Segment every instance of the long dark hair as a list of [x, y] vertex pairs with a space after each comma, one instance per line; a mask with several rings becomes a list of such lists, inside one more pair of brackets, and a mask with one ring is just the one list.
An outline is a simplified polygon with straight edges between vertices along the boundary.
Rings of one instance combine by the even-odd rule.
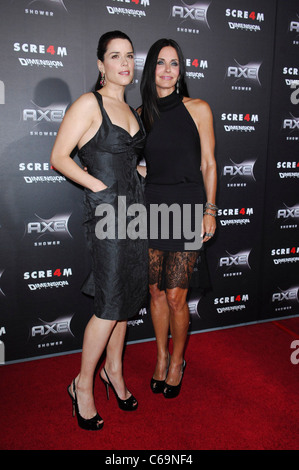
[[[106, 53], [108, 46], [109, 42], [114, 39], [125, 39], [129, 41], [131, 43], [132, 47], [132, 51], [134, 51], [133, 45], [131, 39], [124, 33], [123, 32], [118, 30], [114, 30], [103, 34], [100, 38], [98, 43], [97, 52], [97, 57], [99, 60], [103, 62], [105, 53]], [[102, 88], [101, 81], [101, 72], [100, 72], [95, 86], [95, 90]]]
[[146, 130], [149, 131], [153, 123], [155, 114], [159, 116], [158, 105], [157, 107], [158, 97], [155, 81], [155, 71], [159, 54], [162, 48], [171, 46], [176, 50], [179, 60], [179, 74], [180, 78], [179, 80], [178, 91], [181, 95], [189, 97], [189, 95], [185, 79], [185, 62], [183, 54], [180, 47], [177, 42], [171, 39], [162, 38], [156, 41], [149, 49], [145, 63], [141, 80], [142, 113], [141, 114]]

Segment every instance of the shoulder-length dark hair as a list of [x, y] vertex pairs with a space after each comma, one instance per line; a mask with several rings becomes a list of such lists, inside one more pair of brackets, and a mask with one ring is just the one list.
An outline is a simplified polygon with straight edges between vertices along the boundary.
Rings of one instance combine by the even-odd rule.
[[[129, 41], [131, 43], [132, 47], [132, 51], [134, 51], [134, 49], [133, 44], [131, 40], [126, 34], [121, 31], [117, 30], [115, 30], [103, 34], [100, 38], [98, 43], [97, 52], [97, 58], [101, 61], [103, 62], [105, 53], [106, 53], [108, 46], [110, 41], [114, 39], [125, 39]], [[99, 73], [98, 79], [95, 86], [95, 90], [101, 89], [102, 87], [101, 82], [101, 73]]]
[[162, 38], [156, 41], [149, 49], [145, 63], [141, 80], [142, 113], [142, 117], [146, 130], [149, 131], [153, 123], [155, 114], [159, 115], [157, 103], [158, 97], [155, 81], [155, 71], [159, 54], [162, 48], [171, 46], [176, 50], [179, 61], [179, 77], [180, 75], [178, 91], [182, 96], [189, 96], [189, 95], [185, 79], [185, 62], [183, 54], [180, 47], [177, 42], [171, 39]]

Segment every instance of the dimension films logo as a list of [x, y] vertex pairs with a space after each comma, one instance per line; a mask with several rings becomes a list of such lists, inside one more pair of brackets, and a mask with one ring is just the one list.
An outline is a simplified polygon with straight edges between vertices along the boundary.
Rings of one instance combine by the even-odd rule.
[[208, 61], [205, 59], [191, 58], [193, 59], [187, 58], [185, 60], [187, 70], [186, 72], [186, 76], [187, 78], [198, 79], [202, 79], [205, 77], [204, 72], [208, 67]]
[[251, 216], [253, 216], [254, 211], [252, 207], [243, 207], [239, 208], [227, 208], [219, 209], [217, 213], [219, 224], [226, 227], [233, 225], [236, 226], [242, 226], [247, 225], [251, 223]]
[[170, 13], [170, 17], [169, 21], [175, 21], [177, 25], [177, 32], [189, 33], [194, 34], [199, 34], [199, 30], [205, 30], [210, 29], [207, 17], [207, 13], [211, 2], [205, 1], [199, 1], [194, 3], [188, 4], [182, 0], [172, 2]]
[[248, 183], [256, 181], [253, 170], [254, 170], [255, 160], [247, 160], [240, 163], [236, 163], [230, 159], [231, 164], [223, 166], [221, 177], [228, 181], [226, 185], [229, 188], [237, 188], [246, 187]]
[[[53, 60], [55, 56], [61, 58], [68, 55], [66, 46], [50, 44], [46, 45], [45, 44], [23, 43], [15, 42], [13, 45], [13, 51], [17, 53], [24, 53], [29, 55], [29, 57], [18, 57], [19, 62], [22, 67], [33, 66], [41, 67], [46, 68], [46, 67], [53, 68], [60, 68], [64, 66], [61, 60]], [[36, 54], [42, 56], [42, 58], [36, 58]]]
[[29, 290], [33, 291], [45, 289], [59, 288], [69, 286], [69, 282], [66, 278], [72, 276], [72, 268], [57, 268], [53, 269], [49, 269], [29, 272], [25, 272], [23, 276], [25, 282], [31, 279], [36, 280], [41, 280], [37, 284], [36, 282], [27, 284]]
[[286, 290], [281, 290], [283, 289], [278, 288], [278, 291], [274, 292], [272, 295], [272, 303], [274, 307], [275, 312], [290, 310], [294, 310], [294, 308], [298, 307], [299, 300], [298, 297], [299, 286], [294, 286], [296, 287], [291, 287]]
[[[63, 176], [58, 174], [54, 174], [56, 171], [54, 167], [47, 162], [22, 162], [18, 164], [18, 170], [21, 172], [28, 172], [30, 175], [24, 175], [23, 177], [26, 184], [39, 183], [61, 183], [66, 181], [66, 178]], [[50, 173], [42, 175], [41, 172]]]
[[39, 348], [50, 348], [52, 347], [61, 346], [66, 339], [73, 338], [74, 336], [71, 330], [71, 322], [73, 315], [67, 317], [61, 317], [52, 322], [48, 322], [38, 318], [38, 324], [36, 324], [31, 327], [29, 341]]
[[272, 260], [275, 266], [276, 265], [282, 265], [299, 263], [299, 246], [291, 246], [293, 247], [281, 248], [273, 248], [271, 251]]
[[280, 179], [286, 179], [293, 178], [298, 179], [299, 177], [299, 161], [279, 161], [276, 166], [279, 176]]
[[238, 91], [243, 91], [248, 92], [252, 91], [253, 87], [261, 87], [261, 83], [259, 77], [259, 71], [262, 63], [254, 63], [254, 62], [243, 65], [239, 64], [235, 58], [234, 60], [234, 64], [228, 65], [226, 71], [225, 76], [225, 80], [230, 84], [231, 90]]
[[28, 238], [33, 241], [33, 246], [44, 246], [59, 245], [61, 240], [62, 239], [73, 238], [69, 230], [68, 225], [69, 219], [72, 214], [58, 214], [49, 219], [44, 219], [35, 214], [35, 219], [27, 220], [25, 223], [25, 230], [24, 237]]
[[113, 0], [113, 4], [121, 4], [118, 6], [107, 6], [106, 4], [106, 9], [110, 15], [115, 15], [113, 14], [120, 15], [118, 14], [126, 15], [130, 17], [145, 17], [147, 13], [143, 10], [132, 8], [133, 6], [137, 6], [138, 8], [142, 7], [144, 8], [150, 6], [150, 0]]
[[261, 31], [261, 25], [264, 21], [264, 13], [259, 12], [227, 8], [225, 12], [225, 17], [229, 18], [228, 25], [231, 30], [239, 30], [251, 32], [256, 32]]
[[221, 121], [225, 121], [223, 127], [226, 132], [241, 132], [250, 133], [256, 131], [255, 123], [259, 122], [259, 118], [258, 114], [246, 113], [221, 113]]
[[217, 306], [216, 309], [218, 314], [226, 313], [239, 312], [246, 309], [246, 305], [249, 300], [249, 295], [247, 294], [239, 294], [237, 295], [233, 295], [221, 297], [214, 298], [214, 305]]
[[222, 275], [223, 278], [241, 276], [247, 271], [252, 269], [249, 264], [249, 257], [251, 250], [241, 251], [235, 254], [232, 254], [226, 251], [226, 256], [224, 256], [219, 259], [217, 269], [221, 270], [223, 274]]
[[289, 78], [284, 78], [285, 83], [290, 89], [290, 100], [293, 105], [298, 105], [299, 103], [299, 69], [296, 67], [291, 66], [293, 67], [285, 66], [287, 67], [283, 67], [283, 75], [287, 75], [288, 77]]

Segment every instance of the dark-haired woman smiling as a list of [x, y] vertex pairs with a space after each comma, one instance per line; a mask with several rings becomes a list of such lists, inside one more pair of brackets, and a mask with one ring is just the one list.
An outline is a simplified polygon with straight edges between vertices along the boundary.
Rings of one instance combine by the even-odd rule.
[[[206, 204], [202, 224], [200, 229], [203, 243], [209, 241], [216, 231], [216, 187], [217, 183], [216, 162], [214, 156], [214, 137], [212, 112], [208, 104], [203, 100], [190, 98], [185, 81], [185, 64], [182, 52], [178, 44], [170, 39], [160, 39], [152, 45], [148, 53], [141, 82], [142, 105], [141, 114], [146, 129], [148, 133], [144, 153], [147, 167], [146, 184], [146, 200], [148, 213], [152, 204], [165, 204], [169, 207], [177, 203], [182, 210], [186, 204], [191, 210], [193, 227], [196, 222], [194, 212], [195, 204]], [[178, 239], [174, 236], [172, 222], [169, 222], [169, 239], [164, 239], [160, 230], [158, 238], [152, 238], [149, 230], [149, 279], [151, 298], [150, 309], [157, 342], [157, 362], [151, 382], [151, 388], [154, 393], [163, 393], [166, 398], [174, 398], [179, 394], [185, 367], [184, 352], [189, 324], [189, 311], [186, 299], [194, 266], [200, 253], [200, 248], [186, 249], [187, 240], [183, 235]], [[168, 348], [168, 337], [169, 327], [172, 335], [173, 349], [171, 357]]]

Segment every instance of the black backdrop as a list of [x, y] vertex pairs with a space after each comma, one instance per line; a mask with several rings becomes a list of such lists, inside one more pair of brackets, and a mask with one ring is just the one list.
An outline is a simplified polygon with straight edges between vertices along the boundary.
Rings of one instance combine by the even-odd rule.
[[[135, 46], [135, 81], [128, 89], [126, 96], [129, 103], [136, 107], [141, 104], [139, 89], [141, 75], [147, 51], [153, 42], [162, 37], [170, 37], [178, 41], [185, 55], [190, 96], [202, 98], [210, 104], [214, 117], [219, 182], [217, 203], [219, 207], [217, 235], [209, 245], [208, 258], [213, 288], [205, 297], [191, 290], [188, 298], [191, 315], [190, 332], [299, 315], [298, 291], [299, 287], [298, 265], [299, 255], [298, 230], [299, 206], [298, 184], [299, 94], [299, 0], [293, 0], [162, 0], [8, 0], [0, 5], [1, 62], [0, 83], [1, 140], [0, 155], [1, 196], [0, 231], [0, 337], [5, 346], [5, 361], [10, 362], [80, 350], [85, 326], [92, 313], [92, 300], [80, 293], [80, 287], [91, 266], [82, 228], [82, 190], [51, 168], [49, 158], [58, 128], [67, 107], [81, 94], [93, 89], [97, 76], [96, 49], [99, 36], [110, 29], [121, 29], [130, 36]], [[143, 341], [154, 337], [148, 308], [146, 304], [129, 324], [127, 342]]]

